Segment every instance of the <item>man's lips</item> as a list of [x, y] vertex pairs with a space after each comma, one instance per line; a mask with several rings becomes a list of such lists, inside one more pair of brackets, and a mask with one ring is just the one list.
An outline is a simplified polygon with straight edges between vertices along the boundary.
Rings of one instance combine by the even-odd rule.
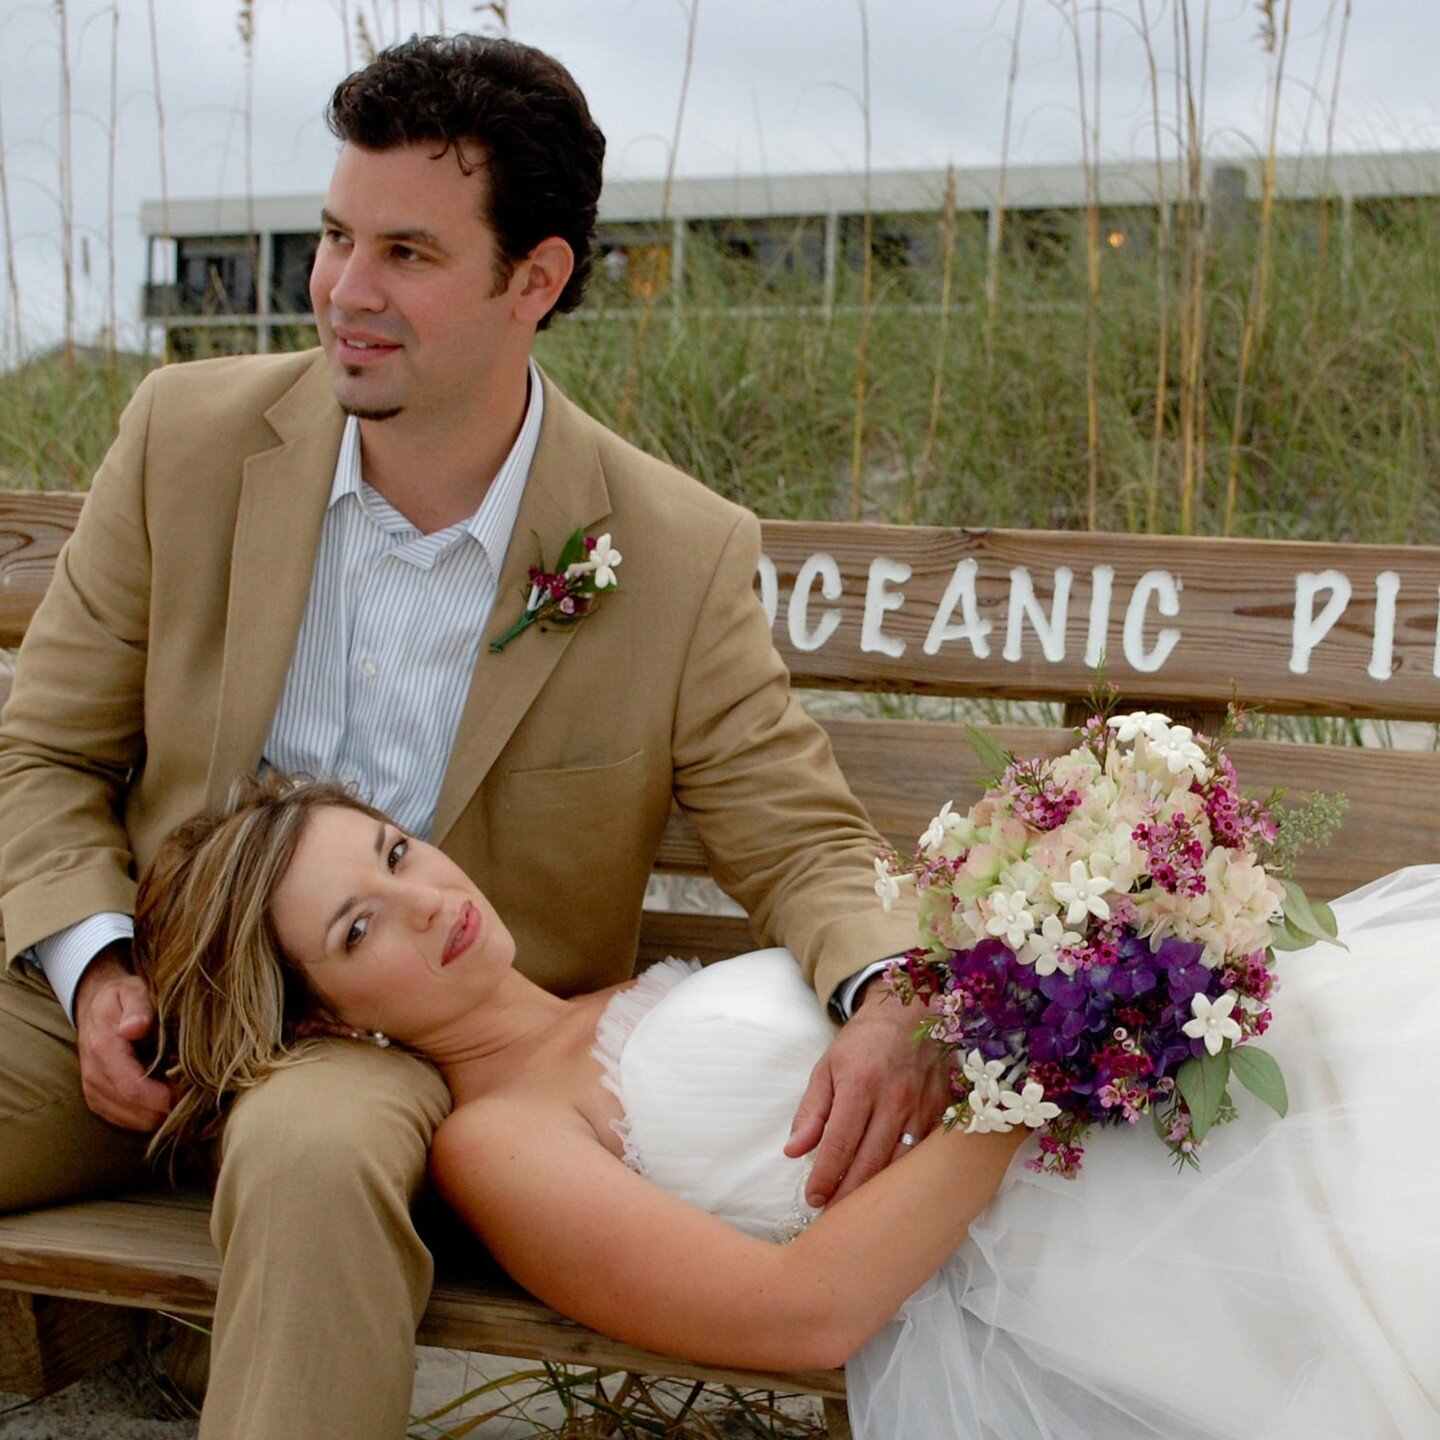
[[447, 939], [442, 955], [442, 966], [450, 963], [469, 948], [478, 936], [480, 928], [478, 909], [471, 903], [466, 901]]
[[338, 352], [350, 363], [363, 363], [389, 355], [402, 347], [397, 343], [382, 336], [367, 332], [331, 326]]
[[357, 363], [362, 364], [378, 360], [396, 352], [401, 347], [384, 342], [360, 340], [337, 336], [337, 350], [347, 363]]

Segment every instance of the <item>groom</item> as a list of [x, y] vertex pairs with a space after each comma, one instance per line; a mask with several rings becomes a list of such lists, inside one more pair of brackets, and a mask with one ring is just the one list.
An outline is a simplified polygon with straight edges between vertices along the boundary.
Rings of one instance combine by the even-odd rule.
[[[9, 976], [0, 986], [0, 1209], [36, 1205], [144, 1179], [143, 1144], [168, 1107], [167, 1087], [142, 1072], [154, 1016], [127, 959], [135, 874], [171, 827], [260, 765], [345, 777], [407, 828], [440, 844], [487, 890], [515, 934], [523, 969], [562, 994], [616, 983], [631, 972], [644, 884], [673, 800], [698, 826], [719, 881], [747, 907], [758, 940], [794, 949], [824, 1002], [856, 1009], [813, 1077], [789, 1148], [815, 1151], [812, 1198], [838, 1196], [894, 1158], [903, 1132], [925, 1132], [945, 1102], [940, 1076], [907, 1044], [912, 1022], [864, 983], [873, 964], [909, 943], [909, 925], [880, 911], [870, 886], [877, 838], [837, 772], [823, 735], [795, 704], [751, 585], [759, 551], [755, 518], [626, 444], [569, 403], [530, 359], [535, 332], [579, 303], [590, 269], [604, 142], [568, 72], [528, 46], [463, 36], [407, 41], [340, 85], [328, 117], [342, 145], [324, 210], [311, 290], [324, 352], [215, 361], [158, 370], [137, 391], [28, 635], [0, 733], [0, 894]], [[449, 1106], [436, 1072], [413, 1057], [343, 1042], [241, 1097], [225, 1131], [212, 1224], [224, 1260], [202, 1437], [396, 1437], [404, 1431], [415, 1328], [429, 1292], [432, 1264], [410, 1218], [432, 1131]], [[550, 561], [577, 528], [619, 551], [618, 586], [578, 625], [527, 629], [497, 653], [488, 646], [519, 618], [534, 561]]]

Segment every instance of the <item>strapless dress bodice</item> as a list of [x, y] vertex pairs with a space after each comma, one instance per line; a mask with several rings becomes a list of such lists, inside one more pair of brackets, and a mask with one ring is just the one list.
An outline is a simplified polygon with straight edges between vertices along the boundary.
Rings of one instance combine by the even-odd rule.
[[795, 1109], [812, 1069], [836, 1032], [788, 951], [775, 949], [750, 953], [708, 968], [672, 959], [654, 966], [610, 1001], [598, 1028], [596, 1052], [624, 1114], [617, 1127], [625, 1144], [626, 1162], [665, 1190], [761, 1238], [788, 1239], [811, 1215], [802, 1198], [808, 1162], [783, 1155]]

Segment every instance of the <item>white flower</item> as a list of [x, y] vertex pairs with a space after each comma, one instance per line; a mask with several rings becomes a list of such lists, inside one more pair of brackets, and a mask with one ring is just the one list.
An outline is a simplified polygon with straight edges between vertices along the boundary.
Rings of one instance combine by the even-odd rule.
[[992, 914], [985, 924], [988, 934], [1004, 939], [1011, 949], [1018, 949], [1035, 929], [1036, 924], [1034, 916], [1026, 906], [1027, 896], [1024, 890], [1016, 890], [1009, 892], [1000, 892], [991, 897]]
[[920, 838], [920, 847], [928, 855], [933, 855], [944, 843], [948, 835], [960, 829], [964, 822], [962, 817], [952, 813], [952, 802], [947, 801], [942, 807], [938, 815], [932, 818], [927, 828]]
[[1193, 732], [1188, 726], [1174, 726], [1162, 737], [1151, 739], [1151, 752], [1163, 761], [1169, 774], [1175, 776], [1188, 769], [1198, 780], [1207, 780], [1209, 772], [1202, 749], [1193, 740]]
[[1194, 1039], [1203, 1039], [1207, 1052], [1213, 1055], [1219, 1053], [1226, 1038], [1238, 1042], [1242, 1036], [1240, 1026], [1231, 1016], [1237, 997], [1234, 991], [1227, 991], [1212, 1003], [1208, 998], [1198, 993], [1192, 997], [1191, 1007], [1195, 1018], [1182, 1025], [1183, 1033]]
[[975, 1086], [982, 1086], [987, 1082], [996, 1083], [1005, 1068], [1005, 1061], [1000, 1059], [985, 1060], [980, 1050], [976, 1048], [971, 1050], [962, 1063], [962, 1074]]
[[977, 1090], [972, 1090], [969, 1099], [971, 1110], [970, 1120], [966, 1127], [966, 1133], [1008, 1133], [1013, 1127], [1016, 1119], [998, 1104], [992, 1096], [984, 1096]]
[[570, 564], [566, 572], [571, 578], [593, 572], [596, 591], [618, 586], [615, 570], [623, 558], [611, 545], [611, 535], [607, 533], [598, 537], [584, 560]]
[[1064, 969], [1070, 974], [1073, 967], [1063, 962], [1058, 954], [1060, 950], [1078, 945], [1083, 938], [1079, 932], [1067, 929], [1057, 914], [1046, 917], [1038, 931], [1031, 935], [1028, 944], [1034, 956], [1034, 964], [1037, 975], [1046, 976], [1058, 969]]
[[1052, 1102], [1045, 1101], [1043, 1086], [1037, 1081], [1028, 1081], [1019, 1094], [1011, 1091], [1000, 1096], [1000, 1104], [1004, 1107], [1007, 1117], [1012, 1123], [1020, 1122], [1031, 1128], [1036, 1128], [1061, 1114], [1060, 1107]]
[[892, 872], [884, 858], [877, 856], [874, 862], [876, 877], [874, 887], [885, 911], [889, 912], [896, 900], [900, 897], [902, 884], [914, 879], [907, 873], [898, 875]]
[[1100, 875], [1092, 875], [1087, 872], [1084, 862], [1077, 860], [1070, 865], [1069, 881], [1054, 881], [1051, 888], [1055, 898], [1067, 904], [1066, 924], [1079, 925], [1089, 913], [1102, 921], [1110, 919], [1110, 906], [1101, 896], [1114, 888], [1112, 880]]
[[1163, 714], [1156, 712], [1133, 711], [1126, 715], [1110, 717], [1106, 722], [1108, 727], [1115, 730], [1117, 740], [1127, 744], [1143, 734], [1147, 739], [1156, 740], [1162, 738], [1169, 728], [1169, 718]]
[[968, 931], [977, 943], [987, 937], [986, 924], [986, 918], [976, 905], [971, 904], [958, 911], [957, 925], [964, 931]]

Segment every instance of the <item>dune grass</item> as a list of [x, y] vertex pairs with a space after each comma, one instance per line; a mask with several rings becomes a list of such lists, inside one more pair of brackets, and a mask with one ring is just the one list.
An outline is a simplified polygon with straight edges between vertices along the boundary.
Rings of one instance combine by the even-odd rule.
[[[865, 341], [862, 513], [866, 518], [943, 524], [1086, 528], [1092, 463], [1098, 529], [1222, 534], [1227, 528], [1227, 485], [1235, 485], [1231, 534], [1385, 542], [1440, 543], [1440, 387], [1435, 383], [1440, 315], [1440, 246], [1435, 203], [1416, 199], [1355, 212], [1341, 243], [1339, 205], [1277, 206], [1271, 223], [1266, 324], [1242, 361], [1256, 235], [1251, 216], [1209, 248], [1204, 297], [1203, 469], [1187, 474], [1179, 256], [1161, 287], [1152, 254], [1104, 253], [1100, 304], [1092, 314], [1080, 244], [1050, 252], [1017, 243], [1001, 260], [1001, 300], [986, 324], [987, 258], [971, 228], [947, 242], [943, 213], [921, 222], [935, 229], [930, 264], [877, 265], [873, 303], [860, 306], [858, 272], [846, 271], [833, 314], [822, 311], [805, 276], [765, 276], [698, 243], [689, 246], [683, 304], [663, 298], [652, 308], [614, 302], [600, 286], [585, 310], [541, 335], [538, 356], [576, 401], [717, 490], [768, 516], [836, 520], [851, 516], [858, 346]], [[0, 485], [82, 488], [102, 455], [144, 362], [83, 352], [71, 366], [58, 354], [0, 377]], [[936, 344], [947, 283], [944, 344]], [[1130, 216], [1137, 251], [1147, 240]]]
[[[985, 342], [985, 254], [974, 244], [955, 251], [946, 345], [935, 344], [944, 276], [941, 267], [882, 270], [872, 311], [842, 304], [830, 318], [716, 256], [690, 249], [686, 303], [650, 325], [637, 367], [629, 363], [643, 310], [601, 306], [541, 337], [541, 359], [578, 402], [717, 490], [770, 516], [816, 519], [849, 516], [857, 347], [864, 331], [867, 372], [863, 512], [867, 519], [1085, 529], [1089, 519], [1089, 471], [1095, 464], [1097, 529], [1224, 533], [1230, 476], [1236, 490], [1231, 534], [1380, 541], [1440, 541], [1440, 470], [1434, 450], [1440, 400], [1434, 381], [1440, 317], [1440, 252], [1431, 204], [1414, 200], [1353, 217], [1347, 241], [1322, 247], [1325, 207], [1277, 208], [1269, 238], [1267, 320], [1243, 357], [1256, 233], [1244, 222], [1208, 255], [1204, 301], [1203, 470], [1194, 475], [1190, 516], [1186, 517], [1178, 272], [1161, 291], [1149, 258], [1106, 253], [1099, 307], [1087, 307], [1083, 256], [1025, 251], [1003, 257], [1003, 297]], [[943, 253], [943, 215], [934, 217], [937, 251]]]

